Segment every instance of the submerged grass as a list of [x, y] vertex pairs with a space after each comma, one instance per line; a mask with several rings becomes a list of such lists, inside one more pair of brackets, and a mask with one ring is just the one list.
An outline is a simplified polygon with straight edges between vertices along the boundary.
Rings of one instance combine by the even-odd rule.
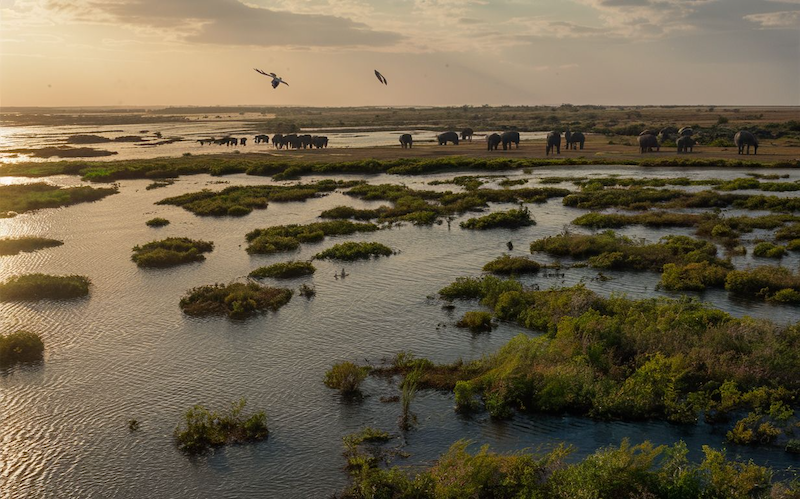
[[248, 243], [247, 252], [253, 254], [269, 254], [298, 249], [301, 243], [309, 243], [322, 241], [326, 236], [332, 236], [347, 235], [364, 232], [373, 232], [379, 229], [376, 225], [369, 223], [356, 223], [344, 220], [327, 221], [301, 225], [296, 224], [275, 226], [264, 229], [256, 229], [245, 235]]
[[365, 259], [370, 259], [371, 257], [390, 256], [394, 253], [392, 249], [380, 243], [374, 242], [358, 242], [351, 241], [337, 244], [315, 255], [314, 259], [330, 259], [346, 261], [351, 261]]
[[0, 285], [0, 301], [26, 301], [72, 299], [88, 295], [91, 282], [88, 278], [80, 275], [58, 276], [35, 273], [10, 277]]
[[234, 319], [243, 319], [267, 310], [276, 311], [290, 301], [293, 293], [290, 289], [262, 286], [253, 282], [244, 283], [218, 284], [202, 286], [190, 290], [180, 301], [180, 307], [185, 314], [192, 316], [224, 315]]
[[95, 201], [118, 192], [116, 188], [96, 188], [85, 186], [68, 188], [64, 188], [44, 183], [35, 183], [31, 184], [24, 184], [0, 186], [0, 218], [12, 217], [16, 214], [44, 208], [52, 208], [72, 205], [85, 202]]
[[173, 237], [134, 247], [131, 259], [140, 267], [168, 267], [206, 260], [203, 253], [211, 252], [214, 246], [212, 242], [191, 239], [183, 237]]
[[272, 278], [285, 279], [305, 276], [315, 274], [316, 268], [310, 262], [298, 261], [290, 261], [277, 263], [269, 266], [261, 267], [251, 272], [249, 276], [255, 278], [264, 278], [268, 277]]
[[22, 252], [35, 252], [37, 250], [64, 245], [62, 241], [53, 239], [37, 237], [21, 237], [15, 238], [0, 239], [0, 256], [7, 256], [16, 255]]
[[243, 414], [247, 401], [243, 398], [231, 404], [227, 411], [219, 412], [213, 412], [200, 405], [195, 405], [184, 414], [184, 420], [174, 431], [175, 442], [179, 449], [189, 454], [202, 454], [215, 447], [235, 443], [244, 443], [260, 441], [266, 439], [269, 433], [266, 422], [266, 416], [263, 410], [249, 415]]
[[0, 334], [0, 366], [5, 366], [20, 362], [33, 362], [41, 360], [43, 356], [44, 346], [43, 342], [38, 334], [26, 331], [19, 331], [5, 335]]
[[355, 395], [360, 393], [360, 386], [369, 372], [369, 368], [364, 367], [360, 367], [348, 361], [335, 364], [326, 372], [324, 382], [327, 387], [338, 390], [344, 395], [348, 396]]

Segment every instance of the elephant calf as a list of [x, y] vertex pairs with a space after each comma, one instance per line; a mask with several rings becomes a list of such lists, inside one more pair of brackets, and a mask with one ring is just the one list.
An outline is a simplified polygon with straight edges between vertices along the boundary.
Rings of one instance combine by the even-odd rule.
[[441, 147], [441, 145], [445, 145], [449, 142], [451, 142], [455, 145], [459, 145], [459, 138], [457, 133], [453, 131], [448, 131], [450, 132], [445, 132], [437, 136], [438, 143]]
[[494, 133], [486, 137], [487, 145], [487, 150], [491, 151], [492, 150], [497, 150], [499, 145], [501, 141], [501, 137], [498, 133]]
[[413, 143], [413, 138], [411, 134], [403, 134], [399, 136], [399, 141], [403, 149], [404, 148], [411, 148]]

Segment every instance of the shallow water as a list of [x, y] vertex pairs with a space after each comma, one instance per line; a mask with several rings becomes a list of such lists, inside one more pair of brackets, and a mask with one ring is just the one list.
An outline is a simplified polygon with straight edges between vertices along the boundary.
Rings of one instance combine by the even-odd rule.
[[[90, 298], [70, 302], [0, 303], [0, 332], [25, 328], [41, 333], [46, 346], [44, 364], [6, 369], [0, 375], [0, 496], [14, 497], [328, 497], [346, 484], [341, 437], [368, 425], [396, 432], [400, 405], [380, 403], [379, 396], [399, 393], [395, 383], [369, 378], [361, 402], [347, 402], [321, 383], [326, 369], [339, 360], [376, 361], [404, 350], [442, 362], [475, 358], [494, 351], [518, 333], [531, 334], [512, 324], [502, 324], [489, 334], [474, 335], [454, 327], [455, 320], [478, 304], [460, 303], [450, 312], [429, 296], [460, 275], [478, 275], [483, 264], [506, 251], [506, 241], [514, 241], [513, 255], [525, 255], [530, 240], [558, 233], [584, 210], [563, 207], [559, 198], [530, 208], [538, 224], [521, 230], [463, 231], [454, 223], [423, 227], [409, 226], [304, 245], [298, 253], [250, 257], [244, 250], [244, 233], [261, 226], [313, 222], [322, 210], [342, 204], [365, 208], [383, 203], [359, 201], [337, 193], [302, 203], [275, 203], [244, 218], [199, 218], [177, 207], [152, 204], [163, 198], [204, 188], [221, 189], [228, 185], [272, 183], [270, 179], [240, 175], [221, 177], [185, 176], [169, 187], [147, 191], [145, 180], [121, 181], [120, 193], [95, 203], [39, 211], [0, 221], [0, 236], [40, 235], [65, 240], [61, 247], [0, 259], [0, 280], [25, 272], [89, 275], [93, 282]], [[434, 459], [458, 439], [467, 438], [500, 450], [548, 447], [564, 440], [576, 446], [576, 458], [625, 438], [668, 444], [683, 438], [697, 458], [704, 443], [782, 470], [800, 464], [800, 459], [779, 451], [730, 446], [723, 434], [704, 425], [678, 426], [656, 422], [630, 423], [594, 421], [586, 418], [518, 415], [509, 422], [493, 422], [483, 413], [468, 419], [454, 413], [452, 394], [422, 391], [412, 405], [420, 426], [408, 434], [404, 464], [422, 464]], [[400, 251], [396, 256], [358, 263], [316, 262], [316, 276], [280, 283], [295, 288], [305, 282], [316, 286], [317, 296], [309, 301], [297, 295], [282, 310], [244, 321], [188, 318], [177, 308], [180, 297], [191, 287], [242, 278], [255, 267], [293, 258], [306, 259], [339, 241], [376, 240]], [[218, 409], [244, 396], [252, 409], [265, 409], [271, 434], [263, 443], [223, 448], [208, 457], [186, 458], [173, 445], [172, 432], [186, 409], [197, 403]], [[131, 246], [172, 235], [212, 240], [216, 246], [205, 262], [164, 270], [140, 270], [130, 260]], [[666, 294], [655, 290], [657, 273], [604, 272], [614, 279], [602, 283], [593, 269], [571, 269], [562, 276], [525, 277], [524, 282], [545, 287], [583, 283], [604, 295], [617, 291], [636, 298]], [[786, 323], [800, 320], [799, 308], [730, 299], [723, 290], [696, 295], [737, 316], [749, 315]], [[581, 169], [579, 175], [686, 176], [693, 178], [737, 178], [743, 171], [596, 167]], [[426, 186], [430, 180], [452, 178], [451, 174], [419, 177], [373, 176], [370, 183], [402, 183], [419, 188], [456, 189], [452, 186]], [[690, 229], [666, 231], [632, 227], [619, 232], [652, 240], [671, 233], [690, 234]], [[575, 167], [537, 169], [525, 178], [579, 174]], [[159, 229], [147, 228], [143, 222], [155, 216], [171, 219], [172, 225]], [[64, 186], [80, 183], [75, 177], [53, 177], [47, 180]], [[737, 267], [770, 262], [748, 256], [736, 260]], [[800, 266], [796, 253], [780, 262], [793, 270]], [[141, 430], [130, 433], [125, 422], [133, 417], [141, 422]], [[350, 275], [343, 280], [332, 277], [343, 265]]]

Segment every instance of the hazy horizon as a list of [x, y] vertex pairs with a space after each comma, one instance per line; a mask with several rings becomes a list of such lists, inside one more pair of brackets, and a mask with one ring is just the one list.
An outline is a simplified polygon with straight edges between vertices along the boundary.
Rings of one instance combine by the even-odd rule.
[[[122, 107], [232, 106], [387, 107], [490, 105], [650, 105], [800, 106], [800, 0], [492, 0], [419, 0], [366, 2], [361, 0], [171, 0], [138, 0], [123, 2], [108, 0], [0, 0], [2, 35], [0, 42], [0, 106], [9, 107]], [[256, 67], [280, 75], [291, 85], [272, 90], [268, 79], [252, 70]], [[372, 74], [378, 68], [390, 81], [385, 87]]]

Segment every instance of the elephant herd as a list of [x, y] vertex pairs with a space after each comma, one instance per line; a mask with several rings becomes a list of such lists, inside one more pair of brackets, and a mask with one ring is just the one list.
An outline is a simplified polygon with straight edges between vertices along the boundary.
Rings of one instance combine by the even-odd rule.
[[[660, 150], [659, 136], [662, 142], [672, 138], [672, 133], [675, 129], [664, 128], [657, 134], [650, 130], [645, 130], [640, 133], [638, 138], [638, 142], [640, 153], [646, 153]], [[740, 130], [734, 136], [734, 143], [738, 149], [738, 154], [750, 154], [750, 147], [753, 147], [754, 154], [757, 154], [759, 144], [758, 139], [753, 133], [745, 130]], [[691, 127], [682, 127], [677, 132], [677, 137], [675, 141], [678, 153], [691, 153], [697, 142], [693, 137], [694, 133]]]
[[[272, 140], [273, 146], [278, 149], [287, 148], [297, 149], [316, 148], [327, 148], [328, 140], [326, 136], [314, 136], [307, 134], [299, 135], [295, 134], [283, 135], [279, 133], [272, 136]], [[247, 138], [224, 137], [220, 139], [211, 138], [209, 139], [201, 139], [197, 141], [202, 146], [206, 144], [213, 145], [240, 146], [246, 146], [247, 142]], [[269, 135], [261, 134], [254, 137], [255, 144], [269, 144], [270, 140]]]

